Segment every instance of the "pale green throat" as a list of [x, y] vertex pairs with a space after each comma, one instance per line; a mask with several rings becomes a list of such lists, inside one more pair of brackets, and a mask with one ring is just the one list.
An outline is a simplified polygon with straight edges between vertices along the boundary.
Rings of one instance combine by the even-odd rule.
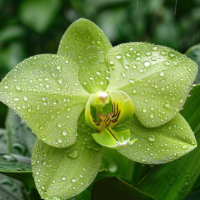
[[[92, 134], [95, 141], [100, 144], [107, 147], [112, 148], [118, 148], [124, 146], [133, 144], [137, 139], [132, 140], [130, 139], [131, 133], [129, 129], [118, 131], [113, 130], [113, 128], [127, 121], [133, 116], [134, 112], [134, 106], [132, 101], [126, 93], [122, 91], [110, 91], [108, 95], [108, 93], [102, 91], [98, 91], [97, 93], [91, 95], [86, 105], [85, 114], [86, 123], [92, 128], [97, 130], [99, 132]], [[112, 112], [104, 113], [104, 106], [110, 102], [110, 97], [112, 101]], [[96, 108], [96, 116], [92, 116], [91, 107], [92, 106]]]

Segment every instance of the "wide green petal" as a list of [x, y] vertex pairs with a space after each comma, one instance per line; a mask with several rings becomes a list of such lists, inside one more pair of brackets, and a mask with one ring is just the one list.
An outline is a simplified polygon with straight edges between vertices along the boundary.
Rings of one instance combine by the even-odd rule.
[[57, 55], [46, 55], [38, 55], [25, 60], [16, 66], [3, 80], [0, 85], [0, 100], [6, 104], [22, 117], [39, 139], [50, 145], [58, 147], [65, 147], [73, 144], [76, 139], [78, 118], [81, 112], [84, 108], [88, 98], [89, 98], [89, 94], [83, 89], [78, 80], [78, 66], [71, 59]]
[[133, 101], [135, 108], [135, 114], [143, 125], [147, 127], [155, 127], [164, 124], [174, 117], [176, 114], [182, 107], [188, 95], [189, 91], [197, 73], [197, 65], [185, 56], [169, 48], [145, 43], [126, 43], [113, 48], [107, 53], [106, 59], [111, 68], [109, 84], [107, 90], [107, 91], [116, 90], [121, 90], [127, 93]]
[[155, 128], [147, 128], [143, 126], [135, 116], [131, 120], [125, 124], [118, 127], [119, 130], [130, 128], [131, 132], [131, 139], [139, 138], [133, 145], [131, 145], [117, 149], [121, 154], [125, 156], [134, 161], [147, 164], [159, 164], [168, 162], [176, 159], [182, 156], [192, 150], [197, 146], [194, 134], [190, 127], [183, 117], [178, 113], [171, 121], [159, 127]]
[[85, 19], [79, 19], [72, 24], [67, 30], [63, 36], [59, 45], [58, 54], [72, 58], [80, 67], [79, 72], [79, 78], [80, 82], [85, 89], [90, 93], [105, 90], [107, 86], [109, 77], [109, 68], [105, 62], [105, 56], [107, 51], [111, 48], [111, 44], [106, 36], [99, 27], [90, 21]]
[[102, 147], [95, 142], [92, 138], [91, 134], [93, 130], [88, 127], [84, 120], [84, 114], [83, 112], [79, 120], [78, 131], [78, 136], [76, 142], [73, 146], [66, 148], [58, 148], [52, 147], [46, 144], [39, 140], [37, 140], [33, 150], [32, 161], [33, 171], [33, 175], [35, 180], [36, 186], [42, 198], [48, 200], [55, 196], [59, 199], [59, 198], [64, 200], [72, 197], [78, 194], [84, 190], [89, 186], [96, 176], [98, 172], [101, 163], [102, 157]]

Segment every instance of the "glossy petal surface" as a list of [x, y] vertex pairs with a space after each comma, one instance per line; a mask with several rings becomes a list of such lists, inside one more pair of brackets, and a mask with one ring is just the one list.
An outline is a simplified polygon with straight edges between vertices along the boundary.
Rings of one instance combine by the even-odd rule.
[[52, 147], [46, 144], [39, 140], [38, 139], [34, 147], [32, 159], [33, 170], [33, 174], [36, 184], [38, 190], [41, 196], [46, 200], [50, 199], [55, 196], [63, 199], [67, 199], [72, 197], [78, 194], [84, 190], [89, 186], [96, 176], [98, 172], [101, 163], [102, 157], [102, 147], [95, 142], [92, 137], [91, 134], [93, 130], [88, 127], [84, 120], [84, 115], [83, 113], [79, 120], [78, 129], [78, 136], [75, 144], [70, 147], [66, 148], [58, 148]]
[[143, 163], [148, 164], [160, 164], [168, 162], [176, 159], [187, 153], [196, 147], [196, 141], [193, 133], [190, 127], [183, 117], [178, 113], [171, 121], [159, 127], [155, 128], [147, 128], [143, 126], [135, 116], [131, 120], [125, 124], [118, 127], [116, 127], [120, 130], [125, 129], [130, 129], [131, 133], [131, 139], [139, 139], [132, 145], [131, 145], [117, 149], [121, 154], [125, 156], [134, 161]]
[[0, 100], [6, 104], [22, 117], [39, 139], [50, 145], [58, 147], [65, 147], [71, 145], [75, 142], [77, 132], [76, 128], [79, 115], [84, 108], [88, 98], [89, 98], [88, 93], [83, 89], [78, 80], [78, 66], [70, 59], [56, 55], [49, 55], [38, 55], [25, 60], [16, 66], [3, 80], [0, 85]]
[[197, 65], [185, 56], [169, 48], [145, 43], [126, 43], [112, 48], [107, 54], [107, 62], [111, 68], [110, 78], [108, 87], [106, 91], [116, 90], [121, 90], [127, 93], [133, 101], [135, 108], [135, 114], [143, 125], [147, 127], [155, 127], [164, 124], [174, 117], [176, 114], [182, 107], [188, 95], [191, 86], [197, 74]]
[[79, 19], [70, 26], [65, 33], [62, 38], [58, 50], [58, 54], [72, 58], [76, 62], [80, 68], [79, 73], [79, 78], [80, 82], [85, 89], [90, 93], [96, 92], [98, 91], [105, 90], [107, 86], [109, 77], [109, 68], [105, 62], [105, 56], [107, 51], [111, 48], [111, 44], [106, 36], [99, 27], [90, 21], [85, 19]]

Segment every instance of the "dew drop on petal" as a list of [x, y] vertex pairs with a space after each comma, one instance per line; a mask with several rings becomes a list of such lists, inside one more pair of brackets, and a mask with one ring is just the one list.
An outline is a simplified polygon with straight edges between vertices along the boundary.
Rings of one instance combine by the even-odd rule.
[[75, 182], [77, 180], [74, 178], [73, 177], [72, 182]]
[[20, 86], [16, 86], [16, 90], [20, 90], [21, 89]]
[[154, 114], [152, 112], [150, 115], [150, 118], [153, 118], [154, 116]]
[[151, 63], [149, 61], [145, 61], [147, 62], [144, 62], [144, 66], [147, 67], [149, 67]]
[[155, 141], [155, 135], [149, 135], [148, 138], [149, 141]]
[[164, 76], [164, 72], [160, 72], [160, 76]]

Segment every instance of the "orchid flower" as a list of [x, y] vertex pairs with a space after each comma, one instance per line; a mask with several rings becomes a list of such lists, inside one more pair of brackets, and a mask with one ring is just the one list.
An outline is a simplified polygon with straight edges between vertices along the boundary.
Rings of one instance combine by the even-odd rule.
[[182, 156], [196, 147], [196, 141], [193, 132], [187, 122], [179, 113], [188, 95], [197, 73], [197, 66], [192, 60], [170, 48], [141, 42], [127, 43], [112, 47], [107, 37], [95, 24], [85, 19], [79, 19], [70, 26], [62, 37], [57, 54], [46, 54], [33, 56], [19, 63], [0, 83], [0, 100], [6, 104], [25, 120], [37, 138], [33, 151], [32, 160], [32, 169], [36, 186], [42, 198], [49, 200], [70, 198], [80, 193], [88, 187], [97, 175], [102, 160], [103, 146], [114, 149], [131, 160], [146, 164], [157, 164], [169, 162]]

